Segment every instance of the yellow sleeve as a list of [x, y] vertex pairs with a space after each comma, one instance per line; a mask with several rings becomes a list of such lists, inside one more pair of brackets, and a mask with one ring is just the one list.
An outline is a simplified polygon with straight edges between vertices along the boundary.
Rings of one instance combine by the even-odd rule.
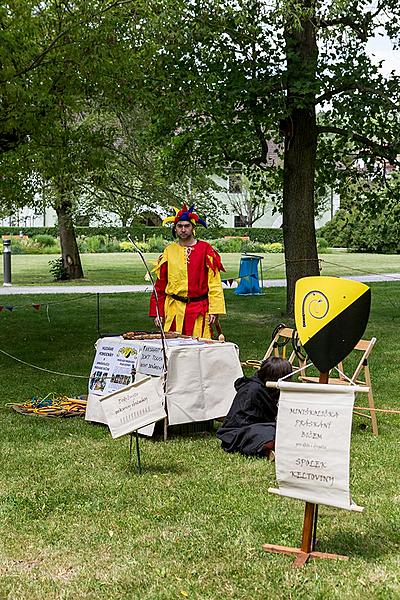
[[164, 263], [168, 261], [168, 256], [167, 247], [159, 257], [154, 263], [154, 266], [151, 270], [152, 273], [155, 273], [157, 279], [161, 278], [160, 277], [161, 267]]
[[223, 315], [226, 314], [225, 300], [223, 291], [222, 286], [220, 273], [218, 269], [214, 273], [212, 269], [208, 269], [208, 284], [209, 306], [209, 314]]

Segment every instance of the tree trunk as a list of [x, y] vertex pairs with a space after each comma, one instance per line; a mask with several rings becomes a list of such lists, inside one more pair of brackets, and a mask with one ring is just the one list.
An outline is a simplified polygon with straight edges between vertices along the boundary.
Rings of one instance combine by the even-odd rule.
[[67, 271], [70, 279], [76, 279], [83, 278], [84, 275], [76, 239], [75, 231], [71, 215], [71, 204], [66, 198], [62, 198], [61, 202], [56, 207], [60, 236], [60, 241], [62, 253], [63, 265]]
[[[287, 314], [293, 316], [295, 283], [300, 278], [312, 275], [319, 275], [319, 268], [316, 241], [314, 214], [314, 186], [317, 140], [315, 104], [315, 86], [317, 50], [315, 29], [311, 17], [303, 21], [301, 28], [286, 30], [286, 44], [288, 75], [287, 94], [288, 117], [281, 125], [285, 138], [283, 196], [283, 233], [285, 252], [287, 287]], [[309, 9], [313, 4], [313, 0], [304, 2], [303, 6]]]

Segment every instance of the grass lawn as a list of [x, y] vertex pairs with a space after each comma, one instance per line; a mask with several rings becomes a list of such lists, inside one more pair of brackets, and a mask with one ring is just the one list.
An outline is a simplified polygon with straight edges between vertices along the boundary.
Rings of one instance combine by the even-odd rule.
[[[56, 419], [17, 415], [6, 404], [49, 393], [85, 394], [87, 380], [35, 370], [0, 353], [1, 376], [0, 397], [1, 442], [0, 495], [0, 598], [21, 599], [213, 599], [359, 599], [367, 597], [384, 600], [400, 598], [400, 538], [400, 415], [383, 414], [378, 417], [380, 437], [373, 437], [369, 428], [362, 430], [363, 418], [353, 417], [351, 487], [355, 502], [366, 507], [363, 515], [321, 506], [318, 524], [318, 550], [350, 555], [349, 562], [318, 560], [295, 571], [290, 557], [263, 553], [261, 546], [265, 542], [293, 546], [300, 545], [304, 502], [277, 497], [266, 491], [275, 482], [274, 463], [222, 453], [215, 435], [174, 436], [166, 442], [142, 440], [143, 475], [128, 471], [129, 438], [113, 440], [105, 427], [87, 423], [82, 418]], [[26, 362], [66, 374], [89, 376], [97, 333], [96, 296], [55, 296], [10, 296], [2, 303], [14, 306], [14, 311], [0, 311], [0, 349]], [[377, 336], [378, 342], [370, 358], [376, 406], [399, 409], [399, 356], [400, 282], [372, 284], [372, 312], [365, 337]], [[241, 359], [262, 358], [274, 328], [282, 319], [286, 290], [271, 287], [263, 297], [238, 297], [226, 290], [228, 317], [222, 322], [226, 338], [239, 344]], [[100, 330], [109, 332], [148, 328], [147, 309], [148, 295], [142, 294], [101, 295]], [[134, 258], [122, 255], [127, 273]], [[36, 312], [30, 304], [40, 301], [41, 309]], [[112, 264], [104, 263], [109, 274]]]
[[[65, 286], [71, 285], [128, 284], [144, 284], [145, 269], [138, 255], [134, 253], [111, 253], [109, 254], [85, 254], [81, 256], [85, 276], [82, 280], [62, 283]], [[358, 275], [369, 273], [387, 273], [400, 272], [400, 255], [359, 254], [342, 252], [333, 254], [320, 254], [322, 275]], [[60, 285], [53, 281], [49, 269], [49, 261], [59, 257], [51, 255], [13, 255], [12, 260], [12, 280], [14, 285]], [[264, 279], [277, 279], [285, 277], [284, 259], [283, 254], [265, 254], [262, 262], [263, 274]], [[238, 276], [239, 270], [240, 254], [222, 254], [222, 260], [227, 272], [222, 276], [228, 278]], [[145, 255], [150, 264], [157, 258], [158, 254]]]

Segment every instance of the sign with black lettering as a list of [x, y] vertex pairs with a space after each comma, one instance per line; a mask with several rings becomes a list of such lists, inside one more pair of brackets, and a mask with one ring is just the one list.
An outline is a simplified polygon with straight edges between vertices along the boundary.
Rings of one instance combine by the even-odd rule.
[[286, 382], [278, 382], [280, 392], [276, 439], [276, 473], [279, 489], [271, 489], [272, 492], [318, 504], [325, 504], [349, 510], [363, 510], [352, 502], [349, 487], [351, 426], [355, 387], [325, 384], [306, 384]]
[[94, 394], [98, 396], [109, 394], [126, 386], [134, 381], [137, 364], [138, 356], [141, 350], [140, 345], [136, 342], [129, 342], [129, 344], [119, 338], [107, 338], [98, 340], [96, 347], [96, 354], [91, 371], [89, 382], [89, 394]]
[[144, 345], [141, 351], [138, 359], [137, 370], [138, 372], [143, 374], [157, 376], [161, 376], [165, 370], [164, 361], [163, 349], [161, 345]]
[[162, 382], [161, 378], [146, 377], [137, 383], [135, 383], [109, 395], [101, 397], [100, 400], [112, 437], [116, 438], [137, 430], [150, 424], [165, 418], [166, 414], [164, 406], [164, 397], [162, 389]]

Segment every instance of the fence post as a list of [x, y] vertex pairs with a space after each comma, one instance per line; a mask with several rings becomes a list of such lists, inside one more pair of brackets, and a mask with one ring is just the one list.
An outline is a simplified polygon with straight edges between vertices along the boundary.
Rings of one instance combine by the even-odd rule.
[[4, 281], [3, 286], [12, 286], [11, 279], [11, 239], [3, 239], [3, 267]]

